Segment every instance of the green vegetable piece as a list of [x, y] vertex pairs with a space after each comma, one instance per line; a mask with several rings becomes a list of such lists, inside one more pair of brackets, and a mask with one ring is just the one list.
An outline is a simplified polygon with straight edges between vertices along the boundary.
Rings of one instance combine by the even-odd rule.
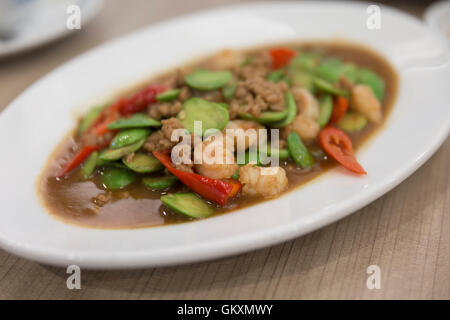
[[297, 105], [293, 96], [291, 92], [287, 91], [285, 95], [285, 101], [286, 105], [287, 115], [284, 119], [277, 122], [271, 124], [271, 127], [277, 128], [281, 128], [285, 127], [291, 123], [292, 123], [297, 114]]
[[303, 69], [310, 70], [317, 66], [320, 57], [320, 53], [316, 52], [301, 52], [298, 54], [291, 60], [290, 65], [291, 66], [295, 68], [299, 68]]
[[232, 174], [231, 179], [233, 179], [238, 180], [240, 177], [239, 169], [237, 169], [233, 175]]
[[149, 155], [141, 153], [136, 153], [131, 160], [132, 161], [127, 161], [126, 157], [122, 159], [122, 160], [126, 167], [127, 167], [133, 171], [140, 173], [149, 173], [158, 171], [164, 168], [164, 167], [160, 161], [152, 155]]
[[89, 179], [89, 178], [94, 171], [96, 167], [98, 157], [98, 153], [99, 152], [95, 151], [86, 159], [82, 165], [81, 170], [80, 169], [82, 179], [86, 180]]
[[105, 161], [114, 161], [120, 159], [125, 156], [140, 149], [146, 140], [145, 138], [131, 145], [129, 145], [125, 147], [117, 149], [107, 149], [101, 152], [99, 156], [100, 160]]
[[331, 58], [331, 59], [324, 60], [321, 64], [318, 65], [314, 71], [316, 75], [320, 78], [332, 83], [338, 81], [342, 71], [342, 64], [340, 60], [335, 58]]
[[353, 112], [348, 112], [338, 121], [337, 126], [341, 129], [345, 131], [350, 133], [357, 132], [361, 130], [366, 127], [367, 123], [368, 123], [367, 118], [360, 114]]
[[342, 90], [335, 88], [332, 84], [325, 80], [316, 77], [313, 81], [314, 85], [320, 90], [326, 93], [331, 93], [329, 94], [344, 96], [344, 97], [348, 97], [349, 95], [348, 91]]
[[285, 77], [284, 71], [282, 69], [271, 72], [266, 78], [266, 80], [273, 82], [278, 82], [284, 79]]
[[353, 84], [357, 82], [359, 76], [358, 74], [359, 70], [355, 64], [351, 63], [344, 63], [342, 67], [342, 75]]
[[190, 87], [198, 90], [207, 91], [219, 89], [225, 85], [231, 80], [232, 76], [232, 72], [227, 70], [223, 71], [214, 71], [202, 69], [198, 69], [185, 77], [185, 81]]
[[244, 67], [251, 63], [254, 59], [254, 58], [250, 56], [251, 57], [247, 57], [241, 62], [240, 66], [243, 67]]
[[102, 111], [104, 107], [102, 106], [100, 107], [95, 107], [90, 109], [82, 119], [79, 128], [79, 134], [81, 135], [85, 133], [91, 126], [98, 117]]
[[161, 123], [158, 121], [151, 118], [144, 114], [139, 113], [127, 118], [123, 118], [111, 123], [108, 125], [108, 129], [115, 130], [122, 129], [126, 129], [146, 127], [160, 127]]
[[227, 100], [231, 100], [234, 98], [235, 94], [236, 86], [238, 86], [234, 83], [227, 85], [223, 87], [222, 92], [223, 97]]
[[156, 98], [157, 100], [163, 102], [167, 102], [171, 101], [175, 99], [179, 96], [181, 90], [179, 89], [172, 89], [163, 92], [157, 95]]
[[205, 218], [211, 216], [214, 212], [213, 208], [211, 207], [197, 195], [193, 193], [175, 193], [175, 194], [162, 195], [160, 199], [165, 206], [174, 211], [192, 218]]
[[197, 97], [193, 97], [184, 102], [182, 111], [178, 115], [179, 120], [183, 123], [184, 128], [188, 130], [190, 133], [194, 133], [194, 121], [201, 121], [202, 125], [202, 133], [203, 135], [207, 129], [217, 129], [220, 131], [224, 129], [228, 122], [229, 118], [228, 109], [218, 103], [208, 101]]
[[359, 83], [364, 84], [370, 87], [377, 98], [381, 101], [383, 100], [385, 93], [385, 84], [381, 77], [380, 77], [375, 73], [373, 71], [364, 68], [359, 70]]
[[283, 81], [289, 86], [291, 83], [291, 79], [288, 77], [283, 69], [282, 69], [271, 72], [266, 78], [266, 80], [270, 81], [275, 83]]
[[150, 133], [150, 130], [145, 128], [135, 128], [133, 129], [129, 129], [119, 132], [116, 136], [111, 142], [110, 147], [112, 149], [119, 149], [129, 145], [131, 145], [141, 140], [146, 138]]
[[96, 167], [101, 167], [106, 166], [120, 168], [124, 169], [128, 169], [127, 166], [124, 165], [122, 161], [118, 162], [119, 161], [107, 161], [100, 159], [100, 155], [102, 155], [102, 153], [101, 152], [98, 158], [97, 157]]
[[329, 121], [332, 113], [333, 107], [333, 103], [332, 96], [328, 94], [324, 94], [320, 99], [319, 102], [319, 112], [318, 123], [321, 128], [325, 127], [326, 125]]
[[310, 72], [304, 71], [297, 71], [297, 70], [290, 73], [291, 82], [295, 85], [298, 85], [305, 88], [311, 92], [314, 93], [315, 91], [315, 87], [313, 81], [313, 77]]
[[154, 190], [163, 190], [168, 188], [174, 185], [179, 180], [174, 176], [163, 176], [161, 177], [146, 177], [142, 178], [142, 183], [148, 188]]
[[114, 190], [118, 189], [122, 189], [134, 182], [136, 178], [135, 174], [128, 170], [112, 167], [108, 167], [103, 170], [101, 179], [102, 183], [106, 189]]
[[244, 163], [238, 163], [239, 166], [243, 166], [251, 162], [256, 163], [257, 166], [262, 166], [261, 158], [259, 153], [257, 150], [253, 151], [248, 150], [245, 152]]
[[285, 149], [276, 149], [272, 150], [269, 145], [267, 152], [268, 156], [272, 157], [278, 156], [279, 160], [283, 161], [288, 159], [290, 156], [289, 150]]
[[289, 151], [292, 158], [299, 166], [303, 168], [307, 168], [311, 167], [314, 163], [314, 159], [306, 147], [301, 140], [299, 136], [296, 132], [291, 132], [287, 138], [287, 142]]
[[219, 102], [218, 103], [218, 104], [227, 110], [229, 109], [229, 107], [227, 103]]
[[287, 117], [288, 113], [288, 109], [284, 109], [283, 111], [277, 112], [265, 111], [267, 112], [262, 112], [260, 116], [256, 117], [248, 113], [243, 112], [239, 113], [240, 118], [244, 119], [245, 120], [250, 120], [255, 121], [259, 123], [265, 124], [269, 124], [277, 122], [282, 120]]

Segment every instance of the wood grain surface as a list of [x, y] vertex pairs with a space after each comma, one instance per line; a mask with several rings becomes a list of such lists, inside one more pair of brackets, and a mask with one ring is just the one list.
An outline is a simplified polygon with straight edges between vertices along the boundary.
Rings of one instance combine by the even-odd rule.
[[[445, 143], [423, 167], [389, 193], [343, 220], [305, 236], [283, 244], [234, 257], [202, 263], [174, 267], [127, 271], [81, 271], [81, 290], [68, 290], [66, 286], [66, 269], [46, 266], [20, 258], [0, 250], [0, 299], [230, 299], [272, 298], [281, 299], [382, 299], [388, 298], [409, 299], [449, 299], [450, 293], [450, 139]], [[34, 51], [0, 61], [0, 110], [28, 86], [48, 72], [77, 55], [99, 44], [149, 24], [191, 11], [239, 1], [196, 0], [184, 1], [106, 0], [106, 4], [98, 18], [75, 35]], [[369, 265], [378, 265], [381, 270], [381, 289], [369, 290], [366, 285], [367, 275], [366, 270]], [[397, 5], [420, 16], [428, 2], [398, 1]]]

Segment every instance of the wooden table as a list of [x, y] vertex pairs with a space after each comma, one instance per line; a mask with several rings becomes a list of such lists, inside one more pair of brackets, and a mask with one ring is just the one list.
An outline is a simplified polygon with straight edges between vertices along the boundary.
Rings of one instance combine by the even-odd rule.
[[[82, 271], [82, 290], [67, 290], [66, 285], [66, 269], [44, 266], [0, 251], [0, 298], [7, 299], [27, 298], [31, 299], [124, 298], [180, 299], [265, 298], [289, 299], [308, 298], [367, 299], [390, 298], [450, 298], [450, 140], [447, 140], [437, 153], [419, 170], [395, 189], [363, 209], [336, 223], [298, 239], [276, 246], [229, 258], [203, 263], [175, 267], [128, 271]], [[0, 62], [0, 110], [29, 85], [56, 67], [92, 47], [148, 24], [202, 8], [237, 1], [213, 0], [193, 0], [176, 2], [138, 0], [129, 8], [122, 0], [109, 0], [99, 16], [79, 33], [47, 47]], [[381, 269], [381, 290], [369, 290], [366, 285], [368, 265], [378, 265]], [[425, 3], [409, 3], [406, 9], [420, 15]]]

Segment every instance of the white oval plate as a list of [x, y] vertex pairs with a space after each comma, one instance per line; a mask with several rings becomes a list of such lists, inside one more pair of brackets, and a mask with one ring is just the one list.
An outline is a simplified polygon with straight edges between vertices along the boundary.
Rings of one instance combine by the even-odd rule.
[[[243, 5], [210, 10], [153, 26], [100, 47], [77, 58], [44, 77], [19, 96], [0, 116], [0, 144], [3, 155], [0, 159], [0, 247], [18, 255], [45, 263], [59, 265], [75, 264], [91, 268], [124, 268], [169, 265], [209, 259], [248, 251], [294, 238], [333, 222], [368, 204], [398, 184], [427, 160], [446, 139], [450, 126], [449, 90], [450, 76], [449, 53], [439, 38], [416, 19], [394, 10], [382, 7], [381, 30], [366, 29], [367, 5], [354, 3], [315, 3], [276, 2]], [[386, 124], [357, 154], [368, 173], [367, 177], [356, 177], [339, 168], [330, 171], [304, 186], [277, 199], [232, 213], [186, 224], [134, 230], [97, 230], [67, 225], [51, 217], [41, 206], [36, 195], [35, 183], [49, 156], [57, 144], [75, 124], [74, 113], [80, 113], [80, 106], [95, 97], [103, 97], [113, 89], [127, 87], [138, 79], [180, 64], [184, 61], [228, 47], [244, 47], [275, 42], [316, 38], [327, 39], [338, 36], [368, 45], [385, 55], [398, 71], [400, 78], [398, 99]]]

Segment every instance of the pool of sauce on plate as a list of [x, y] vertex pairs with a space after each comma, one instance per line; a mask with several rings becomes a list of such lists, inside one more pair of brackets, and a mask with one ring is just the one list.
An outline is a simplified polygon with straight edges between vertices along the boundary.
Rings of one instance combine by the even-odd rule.
[[[41, 176], [38, 181], [37, 190], [42, 203], [51, 215], [67, 223], [88, 227], [112, 229], [121, 228], [138, 228], [186, 222], [192, 219], [183, 216], [172, 212], [160, 204], [159, 198], [165, 192], [157, 192], [147, 189], [140, 183], [139, 178], [125, 190], [111, 191], [111, 201], [100, 207], [94, 204], [93, 199], [106, 192], [98, 177], [87, 181], [80, 181], [78, 168], [64, 178], [56, 178], [56, 174], [61, 167], [61, 160], [70, 158], [73, 153], [72, 148], [75, 144], [72, 132], [60, 144], [52, 154]], [[289, 46], [295, 48], [321, 50], [327, 55], [339, 57], [344, 61], [352, 62], [360, 66], [366, 66], [378, 73], [385, 81], [385, 97], [382, 104], [383, 112], [383, 123], [387, 119], [395, 100], [398, 82], [396, 73], [389, 63], [382, 57], [370, 49], [358, 45], [341, 42], [313, 42], [309, 43], [295, 44]], [[292, 162], [282, 162], [280, 166], [285, 167], [289, 181], [289, 192], [313, 179], [336, 165], [335, 161], [325, 157], [323, 161], [317, 161], [313, 167], [306, 170], [296, 169]], [[258, 198], [238, 197], [224, 207], [217, 209], [216, 215], [230, 212], [268, 200]], [[375, 132], [383, 127], [384, 123], [377, 127], [369, 123], [362, 131], [355, 134], [349, 134], [356, 150]], [[179, 182], [176, 187], [171, 187], [170, 192], [189, 190]], [[321, 150], [317, 144], [307, 146], [312, 150]], [[249, 53], [263, 48], [245, 50]]]

